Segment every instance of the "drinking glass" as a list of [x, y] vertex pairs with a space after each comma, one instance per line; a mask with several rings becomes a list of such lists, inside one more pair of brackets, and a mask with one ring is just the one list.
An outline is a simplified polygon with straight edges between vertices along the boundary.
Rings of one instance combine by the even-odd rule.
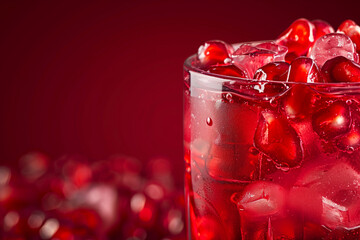
[[185, 186], [188, 238], [193, 240], [204, 239], [228, 240], [237, 239], [360, 239], [360, 152], [358, 148], [360, 144], [360, 83], [297, 83], [274, 81], [261, 81], [213, 74], [198, 68], [195, 54], [186, 60], [184, 66], [184, 157], [186, 166], [185, 179]]

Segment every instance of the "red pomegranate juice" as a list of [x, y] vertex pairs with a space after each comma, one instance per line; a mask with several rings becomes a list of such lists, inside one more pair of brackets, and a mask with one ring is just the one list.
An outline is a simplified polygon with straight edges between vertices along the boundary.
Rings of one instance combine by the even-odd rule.
[[[309, 41], [298, 38], [291, 39], [286, 32], [273, 42], [243, 44], [235, 47], [219, 41], [210, 41], [200, 48], [199, 52], [185, 61], [184, 82], [184, 138], [186, 173], [185, 177], [188, 223], [188, 239], [198, 240], [272, 239], [360, 239], [360, 67], [355, 46], [344, 33], [337, 33], [325, 22], [318, 20], [312, 22], [300, 18], [289, 27], [294, 29], [306, 26], [314, 32]], [[336, 41], [350, 41], [348, 45], [336, 52], [332, 47], [327, 53], [326, 47]], [[319, 31], [323, 36], [316, 36]]]

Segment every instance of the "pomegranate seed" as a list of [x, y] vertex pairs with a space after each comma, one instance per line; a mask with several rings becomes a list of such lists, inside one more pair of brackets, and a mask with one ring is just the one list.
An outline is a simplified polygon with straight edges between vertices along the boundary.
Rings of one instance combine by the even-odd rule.
[[262, 152], [270, 157], [275, 163], [281, 167], [288, 168], [298, 167], [303, 159], [303, 150], [301, 141], [298, 135], [295, 130], [291, 127], [287, 121], [283, 116], [271, 111], [264, 111], [260, 116], [259, 122], [255, 134], [254, 141], [254, 145]]
[[312, 120], [312, 125], [315, 132], [321, 137], [325, 139], [331, 139], [349, 132], [351, 124], [350, 110], [348, 105], [344, 102], [339, 101], [334, 103], [328, 107], [322, 109], [314, 113]]
[[337, 57], [327, 61], [324, 65], [321, 70], [323, 74], [324, 81], [327, 82], [331, 82], [335, 83], [340, 82], [360, 82], [360, 64], [358, 64], [342, 56]]
[[288, 53], [286, 56], [286, 61], [289, 62], [298, 57], [307, 54], [309, 47], [314, 43], [315, 39], [315, 25], [306, 19], [302, 18], [293, 22], [288, 29], [283, 32], [278, 38], [277, 43], [284, 46], [288, 47]]
[[231, 76], [243, 78], [248, 78], [248, 75], [246, 71], [239, 68], [232, 64], [228, 65], [224, 64], [220, 65], [216, 65], [209, 67], [208, 72], [217, 74]]
[[315, 93], [308, 86], [304, 85], [300, 85], [296, 84], [291, 87], [291, 88], [286, 94], [283, 100], [283, 108], [288, 118], [293, 119], [302, 119], [309, 115], [313, 110], [313, 103], [315, 100]]
[[214, 40], [212, 41], [208, 41], [203, 44], [205, 45], [201, 45], [198, 50], [198, 58], [202, 67], [207, 68], [212, 65], [220, 64], [224, 64], [224, 61], [228, 58], [230, 58], [230, 54], [232, 54], [233, 50], [232, 46], [222, 41], [218, 40]]
[[260, 68], [255, 72], [254, 79], [260, 80], [264, 80], [283, 81], [287, 81], [289, 67], [291, 66], [288, 63], [284, 62], [273, 62], [265, 65]]
[[324, 35], [331, 33], [335, 32], [334, 31], [333, 27], [328, 23], [326, 21], [320, 20], [314, 20], [310, 22], [315, 25], [315, 41]]
[[320, 77], [320, 72], [318, 68], [313, 59], [305, 57], [300, 57], [291, 62], [289, 72], [289, 76], [288, 81], [291, 82], [301, 82], [308, 83], [321, 82], [322, 80]]

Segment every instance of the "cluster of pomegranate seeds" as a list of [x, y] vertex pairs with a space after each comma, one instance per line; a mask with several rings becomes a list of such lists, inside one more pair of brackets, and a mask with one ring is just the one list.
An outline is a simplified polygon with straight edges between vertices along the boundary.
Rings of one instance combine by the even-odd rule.
[[[291, 82], [358, 82], [358, 73], [360, 70], [359, 61], [360, 43], [360, 26], [351, 20], [344, 21], [335, 33], [331, 25], [324, 21], [320, 20], [316, 20], [310, 21], [306, 19], [298, 19], [274, 41], [253, 43], [244, 43], [234, 49], [231, 45], [219, 40], [209, 41], [200, 47], [197, 56], [198, 60], [197, 67], [209, 72], [222, 75], [261, 80], [267, 80]], [[337, 69], [335, 72], [329, 71], [328, 61], [341, 56], [349, 60], [346, 64], [336, 60], [331, 66]], [[286, 63], [291, 64], [291, 69], [287, 67]]]
[[5, 166], [0, 166], [0, 239], [13, 240], [51, 239], [62, 240], [96, 240], [119, 239], [129, 240], [162, 239], [185, 239], [184, 199], [182, 190], [175, 188], [169, 160], [160, 158], [151, 160], [145, 168], [139, 160], [123, 156], [115, 156], [106, 160], [91, 163], [81, 156], [66, 156], [52, 160], [42, 153], [35, 152], [27, 154], [20, 159], [18, 169]]

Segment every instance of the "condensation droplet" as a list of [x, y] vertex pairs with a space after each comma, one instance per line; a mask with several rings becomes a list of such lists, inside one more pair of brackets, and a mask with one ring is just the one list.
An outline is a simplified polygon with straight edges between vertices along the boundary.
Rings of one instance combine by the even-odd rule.
[[275, 98], [271, 98], [273, 99], [270, 99], [270, 105], [273, 107], [277, 107], [278, 103], [278, 102]]
[[351, 154], [356, 150], [352, 147], [348, 147], [346, 150], [346, 152], [349, 154]]
[[208, 126], [212, 126], [213, 124], [213, 122], [211, 118], [209, 116], [206, 120], [206, 122]]
[[350, 99], [346, 100], [346, 104], [349, 105], [353, 104], [352, 103], [352, 101], [353, 100]]
[[259, 151], [254, 147], [250, 147], [249, 149], [249, 153], [253, 154], [254, 155], [260, 154], [259, 153]]
[[232, 97], [232, 94], [231, 93], [227, 93], [226, 96], [226, 98], [230, 103], [232, 99], [233, 101]]
[[286, 164], [282, 164], [282, 165], [277, 167], [278, 169], [284, 172], [288, 172], [290, 169], [290, 167]]

